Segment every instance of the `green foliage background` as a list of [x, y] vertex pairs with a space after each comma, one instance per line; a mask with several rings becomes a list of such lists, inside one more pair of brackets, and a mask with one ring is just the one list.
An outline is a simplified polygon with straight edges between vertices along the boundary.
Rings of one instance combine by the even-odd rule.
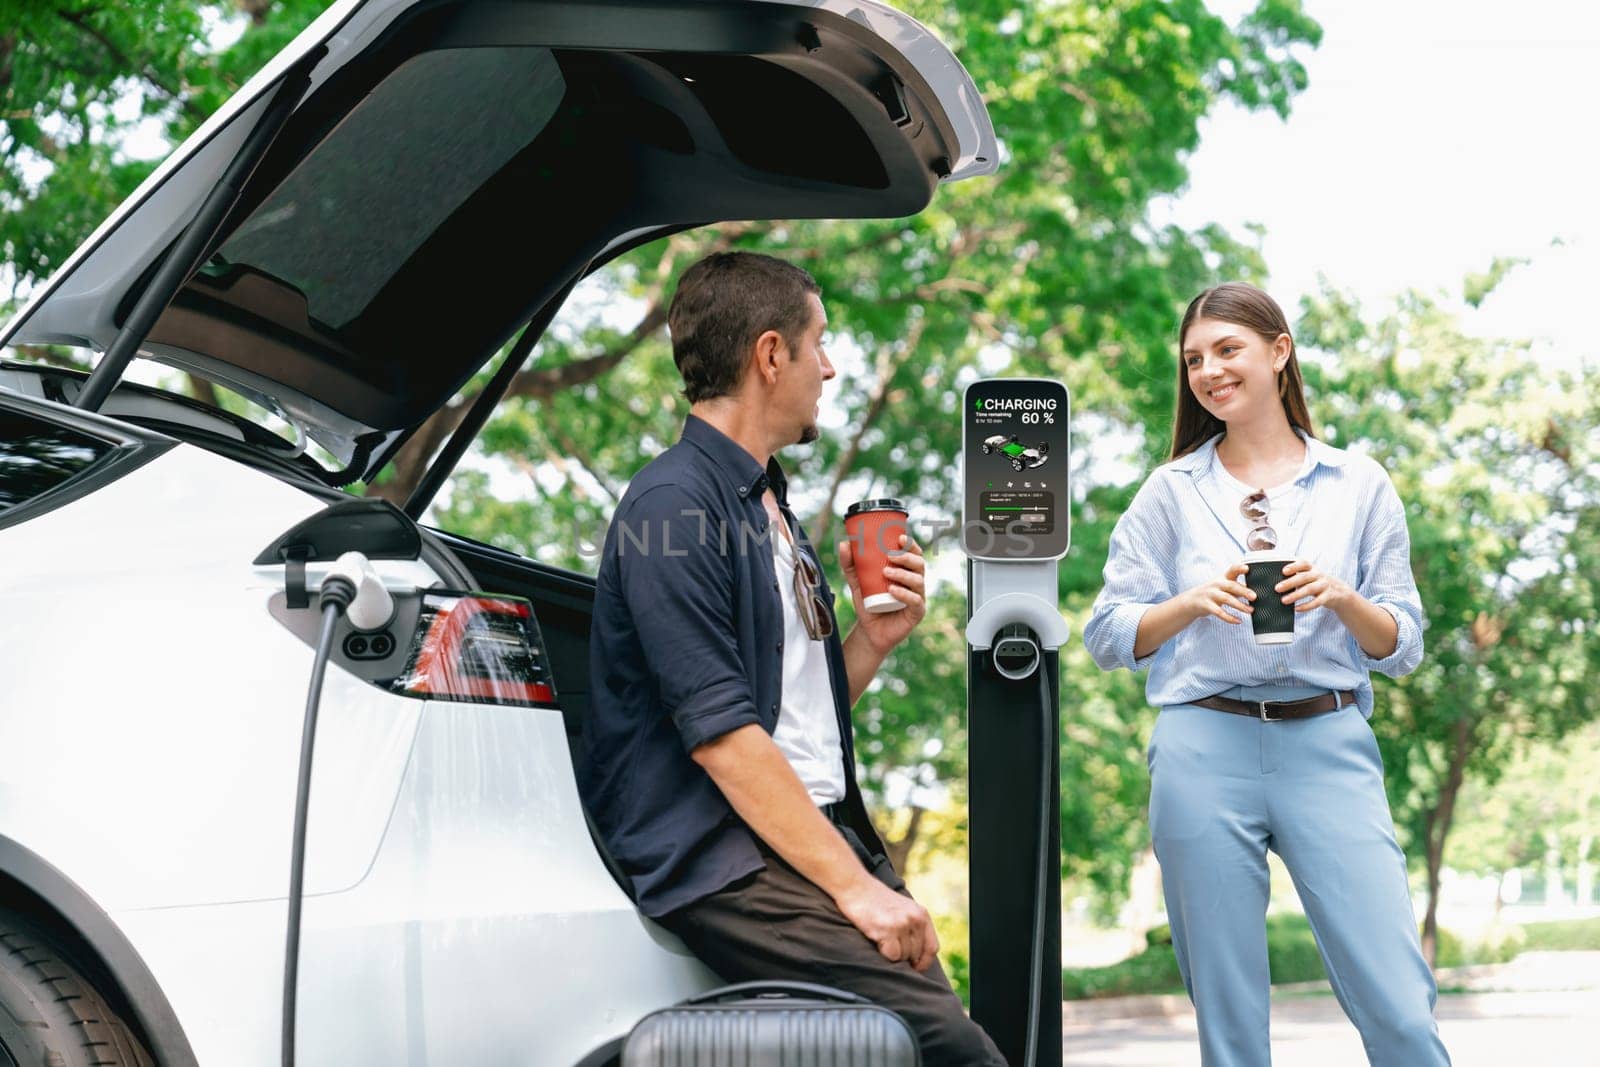
[[[678, 274], [712, 248], [754, 248], [802, 263], [821, 283], [844, 373], [830, 396], [829, 431], [815, 446], [788, 454], [801, 514], [826, 538], [848, 498], [893, 488], [922, 516], [956, 516], [957, 400], [965, 383], [988, 374], [1053, 376], [1071, 389], [1074, 413], [1073, 549], [1060, 567], [1063, 610], [1080, 634], [1115, 524], [1144, 474], [1165, 457], [1176, 383], [1173, 331], [1186, 301], [1217, 280], [1267, 280], [1258, 232], [1162, 223], [1161, 203], [1183, 190], [1203, 117], [1225, 103], [1288, 114], [1307, 77], [1302, 60], [1321, 32], [1297, 0], [1264, 0], [1233, 25], [1196, 0], [1054, 0], [1042, 3], [912, 0], [901, 5], [938, 32], [977, 80], [1003, 148], [999, 175], [949, 186], [916, 218], [878, 221], [724, 223], [636, 249], [597, 274], [550, 331], [432, 513], [438, 525], [559, 565], [592, 572], [593, 546], [630, 476], [676, 436], [685, 412], [661, 316]], [[1596, 667], [1595, 383], [1550, 373], [1528, 345], [1469, 336], [1444, 294], [1413, 294], [1372, 313], [1331, 287], [1305, 303], [1297, 326], [1313, 413], [1326, 438], [1380, 458], [1407, 504], [1416, 574], [1430, 618], [1425, 666], [1399, 683], [1378, 679], [1378, 728], [1397, 822], [1413, 860], [1436, 877], [1463, 781], [1492, 782], [1511, 754], [1533, 741], [1556, 742], [1590, 718]], [[317, 0], [153, 0], [120, 7], [87, 0], [27, 0], [0, 11], [0, 273], [18, 297], [40, 283], [157, 163], [140, 145], [177, 143], [322, 9]], [[1144, 746], [1154, 713], [1143, 701], [1143, 677], [1099, 672], [1076, 639], [1063, 653], [1062, 820], [1065, 877], [1097, 889], [1104, 912], [1116, 906], [1135, 857], [1146, 847]], [[965, 765], [963, 591], [959, 578], [940, 584], [920, 634], [896, 653], [855, 712], [866, 785], [904, 850], [908, 811], [946, 794], [959, 806]], [[421, 446], [364, 490], [403, 498], [429, 457]], [[1517, 262], [1498, 258], [1464, 283], [1463, 299], [1474, 307]], [[418, 437], [437, 444], [487, 374]], [[1107, 459], [1124, 459], [1142, 474], [1120, 485], [1093, 481]], [[947, 533], [923, 538], [932, 556], [954, 557]], [[72, 353], [36, 349], [20, 355], [70, 362]]]

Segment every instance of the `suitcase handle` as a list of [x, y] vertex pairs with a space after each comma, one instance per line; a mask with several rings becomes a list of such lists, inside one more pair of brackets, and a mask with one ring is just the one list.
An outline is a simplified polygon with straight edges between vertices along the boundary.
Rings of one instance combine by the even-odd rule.
[[700, 994], [683, 1001], [685, 1005], [709, 1004], [731, 999], [790, 996], [824, 1000], [847, 1004], [871, 1004], [866, 998], [856, 994], [819, 984], [796, 981], [768, 980], [757, 980], [723, 987]]

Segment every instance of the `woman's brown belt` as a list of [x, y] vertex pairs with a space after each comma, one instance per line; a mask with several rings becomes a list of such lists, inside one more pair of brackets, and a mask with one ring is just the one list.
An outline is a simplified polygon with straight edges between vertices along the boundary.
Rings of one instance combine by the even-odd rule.
[[1197, 706], [1270, 721], [1304, 718], [1336, 710], [1347, 704], [1354, 703], [1356, 699], [1354, 692], [1341, 691], [1336, 694], [1331, 692], [1307, 699], [1296, 701], [1246, 701], [1228, 698], [1218, 695], [1189, 702]]

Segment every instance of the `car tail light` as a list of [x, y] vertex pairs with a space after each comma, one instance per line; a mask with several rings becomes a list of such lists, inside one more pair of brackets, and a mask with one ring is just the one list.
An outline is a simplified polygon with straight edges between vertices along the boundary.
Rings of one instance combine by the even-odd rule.
[[519, 598], [449, 593], [425, 593], [405, 668], [389, 685], [394, 692], [474, 702], [556, 707], [556, 696], [540, 633], [529, 602]]

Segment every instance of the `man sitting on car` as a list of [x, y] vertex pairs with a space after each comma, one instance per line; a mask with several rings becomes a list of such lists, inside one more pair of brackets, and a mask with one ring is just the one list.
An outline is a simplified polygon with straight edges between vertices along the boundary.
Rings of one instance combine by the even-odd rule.
[[682, 277], [667, 316], [674, 354], [691, 408], [681, 439], [634, 477], [612, 520], [598, 573], [591, 642], [591, 711], [586, 722], [581, 787], [605, 843], [629, 878], [640, 909], [667, 927], [724, 980], [785, 979], [818, 982], [860, 994], [902, 1015], [918, 1034], [926, 1064], [1005, 1064], [989, 1037], [967, 1018], [937, 959], [938, 942], [928, 913], [906, 893], [868, 819], [856, 782], [849, 710], [890, 652], [924, 616], [924, 559], [909, 538], [887, 569], [891, 592], [906, 608], [887, 614], [866, 613], [848, 541], [837, 546], [859, 621], [843, 642], [836, 633], [831, 592], [801, 527], [788, 508], [786, 477], [772, 454], [785, 446], [815, 441], [822, 385], [836, 374], [822, 347], [826, 318], [817, 284], [806, 271], [767, 256], [723, 252], [696, 263]]

